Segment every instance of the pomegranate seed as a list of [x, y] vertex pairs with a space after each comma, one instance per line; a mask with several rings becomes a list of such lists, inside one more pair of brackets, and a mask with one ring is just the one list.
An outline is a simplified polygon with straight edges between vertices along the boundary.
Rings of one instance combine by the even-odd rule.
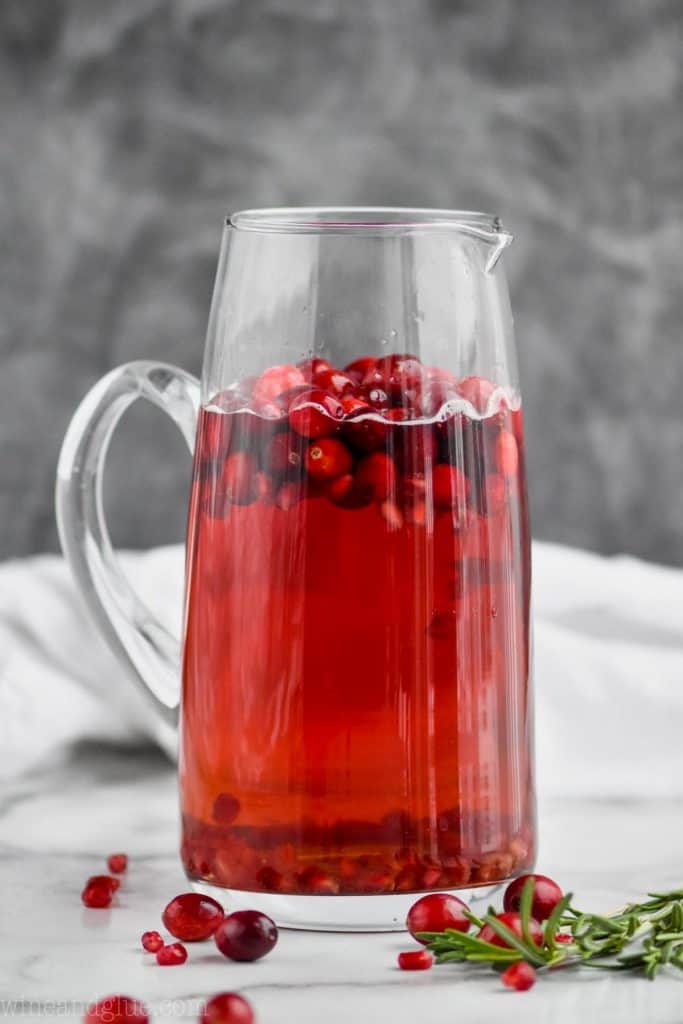
[[432, 477], [433, 500], [436, 508], [444, 510], [450, 509], [454, 506], [465, 505], [469, 491], [469, 482], [462, 472], [457, 467], [444, 464], [439, 464], [433, 468]]
[[361, 357], [344, 366], [344, 371], [350, 374], [355, 373], [359, 374], [363, 377], [375, 366], [376, 360], [372, 357]]
[[344, 407], [336, 396], [318, 388], [314, 388], [300, 394], [291, 404], [289, 412], [289, 425], [297, 434], [310, 439], [325, 437], [335, 433], [339, 428], [339, 422], [344, 416]]
[[459, 394], [474, 406], [475, 410], [480, 413], [485, 413], [488, 402], [495, 389], [495, 385], [487, 379], [475, 375], [464, 378], [458, 385], [458, 390]]
[[519, 456], [517, 442], [513, 433], [506, 430], [502, 430], [496, 439], [495, 450], [496, 463], [499, 470], [504, 477], [515, 477], [518, 469]]
[[254, 961], [268, 954], [276, 944], [278, 937], [278, 930], [274, 922], [266, 915], [258, 911], [242, 910], [228, 915], [221, 923], [214, 936], [216, 946], [223, 955], [235, 961]]
[[149, 1018], [148, 1012], [144, 1003], [131, 997], [123, 995], [113, 995], [102, 999], [88, 1007], [83, 1018], [84, 1024], [148, 1024]]
[[301, 361], [296, 365], [307, 380], [312, 380], [317, 372], [333, 370], [334, 368], [330, 362], [320, 357], [311, 357]]
[[330, 392], [335, 396], [339, 397], [353, 390], [356, 386], [356, 380], [352, 377], [342, 371], [335, 369], [323, 370], [315, 374], [314, 378], [314, 382], [317, 387]]
[[113, 890], [109, 885], [97, 884], [92, 884], [85, 887], [81, 894], [81, 898], [84, 905], [89, 908], [98, 909], [108, 908], [111, 904], [113, 897]]
[[300, 887], [305, 892], [317, 895], [337, 894], [339, 891], [339, 884], [333, 877], [314, 865], [311, 865], [300, 874], [298, 879]]
[[304, 375], [298, 367], [290, 365], [281, 365], [271, 367], [263, 372], [256, 380], [253, 387], [253, 397], [258, 401], [269, 401], [275, 399], [284, 392], [292, 388], [307, 383]]
[[310, 476], [315, 480], [325, 481], [333, 479], [349, 472], [353, 463], [348, 449], [342, 442], [332, 438], [323, 438], [310, 445], [306, 454], [306, 467]]
[[395, 880], [394, 887], [397, 892], [405, 892], [416, 891], [420, 889], [421, 877], [421, 869], [418, 865], [406, 864], [397, 874]]
[[237, 993], [221, 993], [214, 996], [205, 1003], [201, 1010], [199, 1018], [199, 1024], [255, 1024], [255, 1017], [251, 1006], [247, 1000]]
[[162, 919], [165, 926], [172, 935], [185, 941], [200, 941], [208, 938], [215, 932], [224, 917], [224, 911], [220, 904], [212, 898], [199, 893], [185, 893], [175, 897], [165, 908], [162, 915]]
[[[509, 928], [515, 935], [522, 937], [521, 919], [519, 913], [506, 912], [496, 915], [496, 919]], [[476, 936], [481, 940], [503, 948], [508, 948], [508, 944], [503, 938], [499, 936], [489, 924], [485, 924]], [[529, 935], [532, 942], [540, 946], [543, 940], [543, 932], [538, 922], [532, 917], [529, 922]]]
[[525, 961], [522, 961], [511, 964], [501, 975], [501, 980], [504, 985], [518, 991], [525, 991], [531, 988], [534, 984], [536, 980], [536, 972], [532, 966]]
[[167, 945], [163, 945], [156, 953], [156, 960], [158, 965], [163, 966], [170, 966], [179, 965], [185, 963], [188, 955], [187, 951], [181, 942], [178, 942]]
[[412, 971], [418, 971], [430, 969], [433, 965], [433, 958], [432, 953], [425, 949], [411, 951], [398, 953], [398, 965], [401, 970]]
[[532, 878], [534, 882], [531, 915], [538, 921], [546, 920], [563, 897], [563, 893], [560, 887], [549, 877], [538, 874], [524, 874], [515, 879], [507, 886], [504, 896], [504, 911], [518, 911], [520, 906], [522, 892], [528, 879]]
[[141, 946], [148, 952], [156, 953], [165, 944], [161, 935], [158, 931], [145, 931], [141, 937]]
[[120, 888], [120, 879], [106, 875], [95, 875], [89, 877], [85, 884], [85, 888], [92, 886], [101, 886], [109, 889], [113, 893]]
[[302, 452], [304, 443], [300, 436], [290, 431], [275, 435], [270, 443], [266, 458], [267, 465], [274, 474], [290, 474], [296, 472], [302, 466], [303, 458]]
[[252, 456], [248, 453], [239, 451], [229, 455], [224, 466], [222, 476], [222, 484], [226, 497], [231, 503], [239, 505], [247, 505], [253, 502], [257, 495], [256, 464]]
[[115, 874], [119, 874], [123, 873], [127, 870], [128, 858], [125, 853], [117, 853], [109, 856], [107, 862], [109, 870], [110, 871]]
[[380, 452], [366, 456], [359, 464], [355, 473], [356, 486], [374, 501], [381, 502], [393, 496], [396, 488], [397, 473], [395, 464], [392, 458]]
[[221, 793], [215, 798], [212, 809], [212, 816], [215, 822], [222, 825], [228, 825], [232, 823], [240, 812], [240, 802], [236, 797], [229, 793]]
[[440, 893], [428, 894], [415, 902], [410, 909], [406, 921], [407, 927], [413, 937], [419, 942], [425, 941], [418, 938], [418, 933], [427, 932], [440, 932], [450, 929], [466, 932], [470, 929], [470, 923], [464, 913], [469, 909], [465, 903], [451, 894]]

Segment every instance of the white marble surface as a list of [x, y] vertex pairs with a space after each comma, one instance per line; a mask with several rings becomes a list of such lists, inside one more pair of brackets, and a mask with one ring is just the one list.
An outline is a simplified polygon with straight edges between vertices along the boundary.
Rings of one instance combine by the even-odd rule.
[[[467, 1024], [598, 1021], [602, 1024], [679, 1024], [683, 1019], [683, 974], [673, 973], [654, 982], [593, 972], [561, 972], [541, 978], [531, 992], [519, 994], [505, 990], [492, 972], [445, 965], [423, 974], [402, 973], [395, 968], [396, 954], [412, 942], [403, 934], [342, 935], [283, 932], [274, 953], [260, 963], [241, 965], [223, 960], [210, 943], [190, 946], [190, 960], [181, 967], [161, 969], [138, 947], [141, 931], [160, 926], [159, 912], [170, 897], [187, 888], [176, 853], [177, 818], [174, 773], [158, 755], [81, 746], [66, 764], [39, 771], [11, 785], [0, 805], [0, 1017], [9, 1013], [25, 1021], [53, 1018], [80, 1021], [84, 1002], [119, 991], [146, 1000], [155, 1020], [194, 1021], [200, 1000], [219, 990], [239, 989], [253, 1002], [259, 1024], [355, 1024], [390, 1021], [394, 1024]], [[683, 818], [680, 801], [581, 801], [552, 802], [541, 808], [542, 845], [539, 866], [575, 892], [578, 905], [607, 910], [650, 889], [683, 885]], [[85, 877], [104, 869], [104, 855], [121, 848], [130, 854], [130, 867], [114, 908], [106, 911], [84, 910], [78, 897]]]

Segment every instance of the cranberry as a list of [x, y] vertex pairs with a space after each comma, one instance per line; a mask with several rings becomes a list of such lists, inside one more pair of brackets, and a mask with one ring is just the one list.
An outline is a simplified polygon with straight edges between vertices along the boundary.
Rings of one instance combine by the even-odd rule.
[[307, 380], [312, 380], [318, 372], [333, 370], [334, 368], [330, 362], [320, 357], [312, 357], [301, 361], [296, 365]]
[[[431, 425], [406, 424], [393, 427], [392, 436], [396, 460], [400, 470], [406, 475], [423, 474], [429, 471], [437, 458], [437, 441]], [[406, 412], [401, 409], [393, 409], [391, 418], [395, 419], [395, 414]]]
[[163, 966], [170, 966], [179, 965], [185, 963], [187, 959], [187, 951], [181, 942], [178, 942], [167, 945], [163, 945], [156, 953], [156, 960], [158, 965]]
[[120, 879], [106, 875], [95, 875], [89, 877], [86, 883], [85, 888], [93, 886], [101, 886], [108, 889], [113, 893], [120, 888]]
[[522, 961], [511, 964], [501, 975], [501, 980], [504, 985], [518, 991], [525, 991], [531, 988], [534, 984], [536, 980], [536, 972], [532, 966], [525, 961]]
[[266, 865], [259, 869], [256, 875], [256, 879], [260, 887], [267, 892], [281, 892], [284, 880], [282, 874], [274, 868]]
[[447, 402], [451, 401], [458, 398], [458, 394], [456, 386], [451, 380], [435, 378], [437, 379], [431, 379], [421, 393], [421, 402], [420, 402], [422, 414], [426, 416], [435, 416]]
[[546, 920], [563, 897], [563, 893], [560, 887], [549, 877], [538, 874], [524, 874], [515, 879], [507, 886], [504, 896], [504, 910], [509, 911], [518, 911], [520, 907], [522, 892], [526, 883], [529, 878], [533, 879], [533, 893], [531, 915], [538, 921]]
[[368, 491], [359, 487], [355, 476], [349, 472], [329, 482], [326, 486], [325, 494], [332, 503], [343, 508], [355, 509], [368, 505], [372, 499]]
[[[345, 438], [356, 448], [366, 452], [377, 451], [384, 448], [390, 431], [390, 425], [374, 417], [356, 419], [357, 414], [351, 416], [344, 425], [343, 430]], [[367, 413], [373, 411], [366, 406], [364, 411]]]
[[436, 508], [446, 510], [456, 506], [465, 504], [469, 491], [469, 482], [462, 472], [455, 466], [439, 464], [433, 468], [432, 477], [433, 500]]
[[158, 931], [145, 931], [141, 937], [141, 946], [148, 952], [156, 953], [165, 944], [161, 935]]
[[499, 434], [496, 440], [495, 447], [496, 464], [501, 474], [505, 477], [514, 477], [517, 473], [519, 458], [517, 442], [513, 433], [503, 429]]
[[236, 797], [229, 793], [222, 792], [215, 798], [212, 809], [212, 816], [214, 821], [221, 825], [228, 825], [232, 823], [238, 815], [241, 808], [239, 800]]
[[274, 474], [290, 474], [300, 469], [303, 460], [302, 449], [303, 443], [300, 436], [291, 431], [276, 434], [270, 443], [266, 458], [267, 465]]
[[278, 937], [278, 930], [274, 922], [266, 915], [258, 911], [242, 910], [230, 914], [223, 920], [214, 936], [215, 942], [220, 952], [225, 956], [236, 961], [254, 961], [268, 954], [276, 944]]
[[83, 1019], [84, 1024], [148, 1024], [149, 1018], [146, 1006], [140, 1001], [126, 995], [112, 995], [104, 998], [95, 1003], [88, 1006]]
[[371, 412], [370, 406], [360, 398], [350, 394], [346, 394], [339, 399], [342, 406], [345, 418], [350, 418]]
[[344, 416], [344, 407], [335, 395], [317, 388], [313, 388], [302, 393], [292, 402], [289, 412], [289, 423], [291, 428], [301, 436], [313, 439], [331, 435], [339, 429], [339, 422]]
[[[421, 386], [424, 376], [424, 368], [417, 357], [410, 355], [393, 355], [378, 360], [374, 371], [380, 374], [386, 382], [388, 392], [393, 400], [402, 399], [409, 392], [413, 392]], [[366, 381], [367, 384], [373, 381]]]
[[86, 884], [81, 894], [81, 898], [84, 905], [89, 908], [99, 909], [103, 909], [110, 906], [113, 898], [113, 890], [110, 885], [100, 884]]
[[425, 949], [411, 951], [398, 953], [398, 965], [401, 970], [414, 971], [430, 969], [433, 965], [433, 958], [432, 953]]
[[199, 1024], [254, 1024], [255, 1018], [251, 1005], [240, 995], [236, 993], [221, 993], [214, 996], [205, 1003], [201, 1010], [199, 1018]]
[[[506, 912], [496, 915], [496, 919], [509, 928], [515, 935], [522, 937], [521, 919], [519, 913]], [[494, 931], [490, 924], [484, 924], [476, 937], [482, 940], [503, 948], [508, 948], [508, 943]], [[532, 917], [529, 922], [529, 935], [532, 942], [536, 945], [541, 946], [543, 939], [543, 932], [538, 922]]]
[[471, 403], [478, 412], [483, 413], [485, 412], [489, 400], [495, 389], [495, 385], [487, 379], [475, 375], [464, 378], [458, 385], [458, 392], [464, 399]]
[[124, 873], [127, 869], [128, 859], [126, 853], [117, 853], [109, 856], [107, 862], [109, 870], [110, 871], [115, 874], [119, 874]]
[[264, 371], [256, 380], [253, 387], [253, 397], [258, 401], [269, 401], [275, 399], [284, 392], [294, 387], [306, 383], [306, 379], [300, 369], [295, 366], [287, 364], [271, 367]]
[[374, 501], [381, 502], [393, 496], [395, 492], [397, 475], [395, 463], [391, 457], [381, 452], [377, 452], [366, 457], [359, 463], [355, 474], [356, 486]]
[[306, 468], [312, 479], [323, 481], [331, 480], [349, 472], [352, 464], [351, 456], [347, 447], [340, 441], [333, 438], [323, 438], [310, 444], [306, 454]]
[[361, 357], [348, 364], [344, 367], [345, 372], [352, 374], [359, 374], [361, 378], [365, 377], [370, 370], [375, 366], [376, 360], [372, 357]]
[[256, 464], [253, 458], [249, 453], [239, 451], [229, 455], [225, 462], [222, 475], [222, 484], [226, 497], [231, 503], [239, 505], [247, 505], [254, 501], [257, 496]]
[[290, 481], [284, 483], [278, 490], [275, 496], [274, 501], [275, 505], [283, 511], [287, 511], [299, 503], [302, 499], [304, 495], [302, 486], [299, 481]]
[[314, 379], [314, 383], [317, 387], [330, 392], [336, 396], [339, 397], [351, 391], [355, 388], [357, 383], [355, 379], [342, 371], [335, 369], [323, 370], [315, 374]]
[[339, 891], [339, 883], [330, 875], [315, 865], [311, 865], [300, 874], [298, 879], [301, 890], [308, 893], [318, 895], [336, 895]]
[[406, 922], [407, 927], [413, 937], [419, 942], [425, 942], [418, 937], [418, 933], [427, 932], [442, 932], [449, 928], [466, 933], [470, 927], [470, 923], [465, 914], [468, 909], [467, 905], [457, 897], [450, 894], [440, 893], [433, 893], [425, 896], [417, 900], [412, 906], [409, 911]]
[[224, 917], [224, 910], [216, 900], [202, 894], [192, 892], [176, 896], [165, 908], [162, 915], [163, 922], [168, 931], [177, 938], [187, 941], [200, 941], [208, 938], [214, 933]]
[[389, 396], [385, 390], [378, 385], [369, 384], [361, 386], [356, 391], [357, 396], [373, 409], [380, 411], [388, 410], [390, 406]]

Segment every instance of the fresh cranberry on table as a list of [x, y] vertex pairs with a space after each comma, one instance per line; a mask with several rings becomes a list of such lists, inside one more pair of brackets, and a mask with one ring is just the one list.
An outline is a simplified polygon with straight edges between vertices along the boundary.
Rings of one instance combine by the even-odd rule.
[[268, 954], [278, 941], [278, 930], [274, 922], [266, 915], [258, 911], [243, 910], [227, 915], [214, 934], [215, 945], [223, 955], [233, 960], [248, 962], [257, 960]]
[[[505, 912], [494, 916], [517, 936], [521, 938], [523, 935], [520, 915], [515, 912]], [[497, 934], [490, 924], [485, 923], [477, 935], [480, 940], [507, 949], [509, 945], [506, 940]], [[531, 917], [529, 921], [529, 935], [532, 942], [536, 945], [541, 946], [543, 939], [543, 931], [538, 921]]]
[[236, 993], [219, 993], [207, 1001], [202, 1008], [199, 1017], [199, 1024], [255, 1024], [255, 1017], [251, 1006], [245, 998]]
[[159, 966], [171, 966], [180, 965], [186, 962], [187, 958], [187, 951], [181, 942], [177, 942], [171, 944], [162, 946], [156, 953], [156, 961]]
[[547, 876], [532, 873], [518, 876], [507, 886], [504, 896], [504, 910], [509, 911], [519, 911], [523, 889], [528, 879], [533, 879], [533, 890], [531, 910], [532, 917], [538, 921], [544, 921], [551, 915], [555, 907], [563, 897], [563, 893], [559, 885]]
[[147, 1008], [141, 1001], [125, 995], [108, 996], [89, 1006], [86, 1011], [83, 1020], [84, 1024], [148, 1024], [149, 1018]]
[[306, 469], [313, 480], [324, 481], [331, 480], [346, 473], [351, 469], [352, 461], [348, 448], [340, 441], [333, 438], [322, 438], [310, 444], [306, 453], [305, 461]]
[[163, 923], [171, 934], [184, 941], [201, 941], [210, 937], [217, 929], [224, 917], [224, 910], [217, 901], [203, 894], [191, 892], [178, 895], [168, 903], [162, 914]]
[[313, 388], [299, 394], [291, 404], [289, 410], [289, 424], [292, 430], [303, 437], [314, 439], [332, 435], [339, 429], [340, 423], [344, 416], [344, 407], [336, 396], [319, 388]]
[[413, 904], [408, 913], [406, 923], [408, 929], [413, 937], [418, 941], [426, 945], [427, 941], [419, 938], [419, 933], [428, 932], [442, 932], [448, 929], [452, 929], [462, 932], [467, 932], [470, 927], [470, 922], [464, 913], [470, 908], [464, 902], [457, 897], [446, 893], [433, 893], [422, 897]]
[[504, 985], [518, 991], [525, 991], [531, 988], [536, 980], [536, 972], [532, 966], [525, 961], [521, 961], [511, 964], [501, 975], [501, 980]]
[[433, 964], [433, 955], [427, 950], [423, 949], [413, 951], [401, 952], [398, 956], [398, 965], [401, 970], [412, 971], [418, 971], [430, 969]]

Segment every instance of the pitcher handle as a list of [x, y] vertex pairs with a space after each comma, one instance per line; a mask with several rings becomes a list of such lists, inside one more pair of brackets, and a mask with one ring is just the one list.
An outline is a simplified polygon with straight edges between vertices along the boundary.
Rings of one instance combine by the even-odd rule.
[[56, 487], [56, 514], [61, 545], [86, 604], [113, 651], [128, 670], [154, 707], [154, 730], [159, 743], [170, 753], [175, 752], [180, 683], [180, 643], [138, 598], [121, 569], [111, 543], [103, 511], [102, 494], [103, 471], [110, 438], [123, 413], [137, 398], [145, 398], [167, 412], [179, 428], [192, 453], [200, 399], [199, 382], [191, 375], [173, 366], [146, 360], [127, 363], [105, 375], [85, 396], [70, 422], [59, 456]]

